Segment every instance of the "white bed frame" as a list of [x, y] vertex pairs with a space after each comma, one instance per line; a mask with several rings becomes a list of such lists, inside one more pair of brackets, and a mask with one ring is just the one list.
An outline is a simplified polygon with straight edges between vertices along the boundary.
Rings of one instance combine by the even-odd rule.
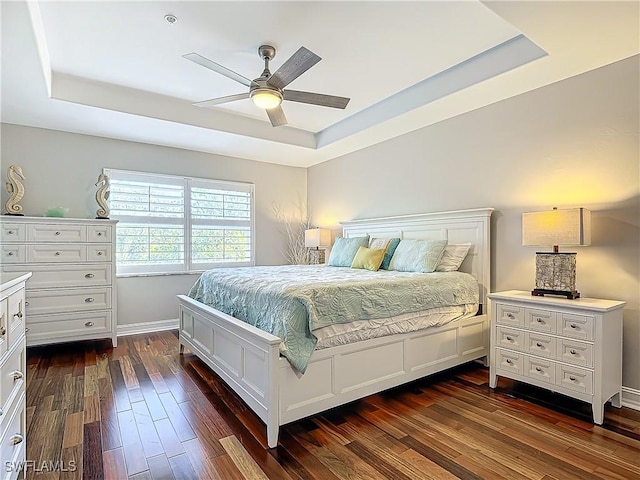
[[279, 356], [279, 338], [183, 295], [178, 295], [180, 306], [180, 353], [187, 347], [223, 379], [266, 424], [268, 447], [277, 447], [279, 426], [467, 362], [487, 356], [489, 351], [489, 325], [486, 310], [486, 296], [490, 288], [490, 218], [493, 208], [476, 209], [351, 221], [342, 223], [344, 236], [396, 236], [401, 232], [402, 238], [445, 239], [452, 243], [472, 242], [472, 247], [460, 270], [472, 274], [478, 281], [482, 314], [442, 326], [414, 332], [383, 337], [315, 351], [304, 375], [294, 370], [286, 359]]

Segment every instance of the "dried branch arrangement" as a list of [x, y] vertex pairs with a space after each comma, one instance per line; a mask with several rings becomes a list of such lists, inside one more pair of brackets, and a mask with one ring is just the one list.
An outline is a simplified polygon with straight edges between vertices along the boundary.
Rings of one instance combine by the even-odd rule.
[[287, 261], [291, 264], [305, 265], [309, 263], [309, 259], [308, 250], [305, 246], [305, 230], [311, 228], [310, 215], [305, 202], [299, 199], [295, 206], [294, 213], [289, 213], [283, 209], [281, 205], [277, 203], [273, 202], [273, 209], [274, 215], [281, 227], [280, 231], [285, 236], [286, 244], [286, 249], [281, 252]]

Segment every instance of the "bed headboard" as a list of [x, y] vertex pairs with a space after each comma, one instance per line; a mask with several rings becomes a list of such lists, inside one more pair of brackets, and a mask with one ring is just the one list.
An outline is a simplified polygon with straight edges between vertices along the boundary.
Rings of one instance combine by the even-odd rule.
[[486, 312], [486, 296], [490, 291], [491, 280], [490, 243], [490, 218], [494, 208], [473, 209], [366, 219], [341, 222], [344, 237], [354, 237], [368, 235], [375, 237], [392, 237], [399, 236], [404, 239], [422, 239], [447, 240], [449, 244], [466, 243], [470, 242], [472, 246], [465, 260], [459, 270], [473, 275], [478, 280], [480, 303]]

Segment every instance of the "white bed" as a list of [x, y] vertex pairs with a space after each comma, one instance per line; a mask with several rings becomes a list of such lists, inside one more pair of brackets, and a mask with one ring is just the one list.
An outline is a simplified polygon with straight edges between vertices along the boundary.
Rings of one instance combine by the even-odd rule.
[[306, 372], [303, 376], [291, 366], [287, 360], [279, 356], [279, 338], [183, 295], [178, 295], [180, 312], [180, 351], [187, 347], [223, 379], [267, 425], [267, 444], [271, 449], [277, 445], [279, 426], [349, 402], [488, 355], [489, 325], [486, 310], [486, 297], [490, 287], [490, 217], [493, 209], [485, 208], [342, 222], [344, 235], [349, 238], [368, 234], [374, 237], [392, 237], [401, 232], [403, 238], [446, 239], [450, 244], [471, 242], [472, 247], [460, 269], [474, 276], [478, 280], [481, 314], [436, 327], [317, 350], [312, 355]]

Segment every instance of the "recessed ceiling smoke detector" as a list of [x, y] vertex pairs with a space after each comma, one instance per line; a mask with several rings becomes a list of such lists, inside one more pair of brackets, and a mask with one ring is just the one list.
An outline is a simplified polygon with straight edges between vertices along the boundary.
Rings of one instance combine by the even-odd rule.
[[171, 25], [177, 22], [177, 17], [171, 14], [168, 14], [164, 16], [165, 21]]

